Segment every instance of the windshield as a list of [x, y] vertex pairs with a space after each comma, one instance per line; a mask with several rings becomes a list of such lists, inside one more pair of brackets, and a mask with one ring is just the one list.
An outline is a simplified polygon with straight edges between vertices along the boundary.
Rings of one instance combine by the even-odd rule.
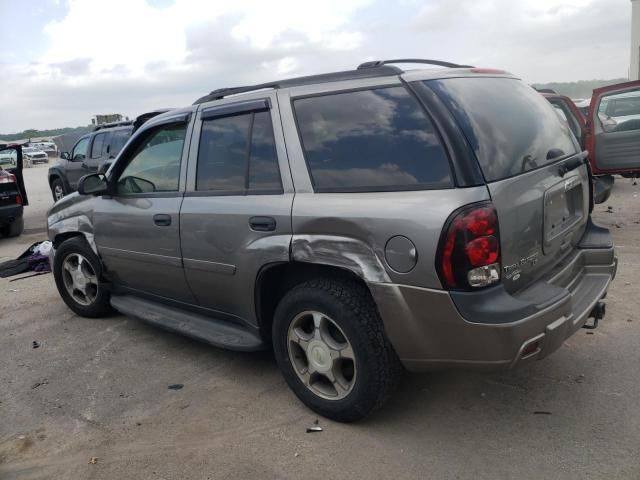
[[451, 111], [474, 151], [487, 181], [494, 181], [520, 174], [577, 153], [578, 148], [566, 123], [562, 121], [549, 102], [535, 90], [519, 80], [510, 78], [462, 77], [423, 82], [432, 88]]

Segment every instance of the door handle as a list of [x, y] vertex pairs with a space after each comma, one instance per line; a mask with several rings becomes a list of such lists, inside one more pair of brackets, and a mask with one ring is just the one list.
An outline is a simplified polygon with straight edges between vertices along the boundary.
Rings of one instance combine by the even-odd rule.
[[274, 231], [276, 228], [276, 221], [274, 218], [265, 216], [256, 216], [250, 218], [249, 223], [251, 229], [255, 231], [263, 232], [270, 231]]
[[155, 214], [153, 217], [154, 223], [158, 226], [170, 226], [171, 224], [171, 216], [167, 214]]

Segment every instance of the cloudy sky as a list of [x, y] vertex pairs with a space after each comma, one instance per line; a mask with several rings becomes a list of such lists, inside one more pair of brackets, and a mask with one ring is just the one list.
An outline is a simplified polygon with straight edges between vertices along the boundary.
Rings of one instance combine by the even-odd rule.
[[510, 70], [530, 82], [563, 81], [624, 77], [628, 75], [631, 1], [627, 0], [226, 0], [0, 0], [0, 69], [0, 132], [9, 133], [26, 129], [86, 125], [94, 114], [117, 112], [132, 116], [154, 108], [186, 105], [215, 88], [273, 80], [279, 78], [351, 68], [370, 59], [408, 57], [431, 58]]

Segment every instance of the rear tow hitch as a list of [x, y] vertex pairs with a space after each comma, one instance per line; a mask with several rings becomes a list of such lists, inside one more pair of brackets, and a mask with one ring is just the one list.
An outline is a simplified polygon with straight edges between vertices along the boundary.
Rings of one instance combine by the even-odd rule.
[[592, 329], [596, 329], [598, 325], [599, 320], [600, 320], [605, 316], [606, 312], [606, 305], [604, 301], [599, 301], [594, 307], [590, 313], [588, 318], [593, 318], [593, 323], [589, 324], [585, 323], [581, 328]]

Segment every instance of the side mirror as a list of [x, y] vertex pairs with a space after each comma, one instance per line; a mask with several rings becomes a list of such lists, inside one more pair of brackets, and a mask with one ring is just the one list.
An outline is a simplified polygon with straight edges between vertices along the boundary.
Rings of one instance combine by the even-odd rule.
[[109, 192], [109, 186], [105, 174], [90, 174], [81, 178], [78, 185], [78, 192], [82, 195], [92, 195], [96, 196], [108, 194]]
[[69, 160], [70, 158], [70, 153], [68, 152], [63, 152], [60, 154], [60, 158], [65, 160]]

